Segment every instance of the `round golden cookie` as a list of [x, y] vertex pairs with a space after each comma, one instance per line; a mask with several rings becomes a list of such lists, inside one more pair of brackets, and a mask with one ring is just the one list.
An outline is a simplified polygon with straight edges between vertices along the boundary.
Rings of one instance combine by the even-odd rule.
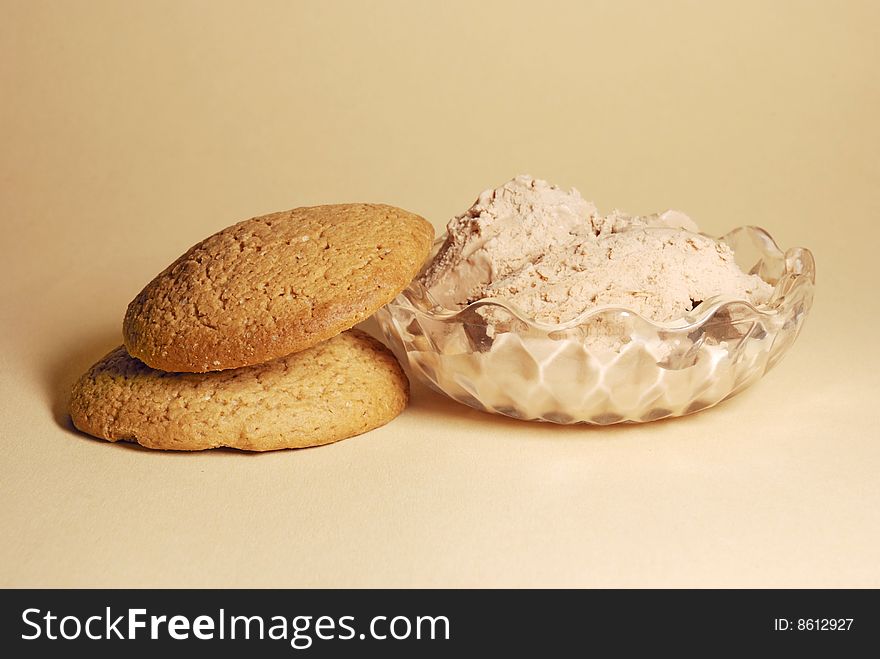
[[128, 307], [123, 326], [124, 343], [129, 353], [152, 367], [168, 371], [205, 372], [257, 364], [302, 350], [356, 325], [394, 298], [415, 277], [433, 242], [433, 227], [419, 216], [391, 206], [376, 204], [342, 204], [300, 208], [249, 219], [223, 230], [195, 245], [149, 283]]
[[155, 370], [128, 355], [123, 346], [115, 349], [91, 368], [73, 387], [69, 408], [74, 425], [83, 432], [112, 441], [129, 440], [153, 449], [198, 450], [224, 446], [255, 451], [317, 446], [357, 435], [388, 423], [406, 407], [409, 383], [393, 355], [380, 343], [358, 330], [350, 330], [301, 352], [255, 366], [204, 374], [171, 373]]

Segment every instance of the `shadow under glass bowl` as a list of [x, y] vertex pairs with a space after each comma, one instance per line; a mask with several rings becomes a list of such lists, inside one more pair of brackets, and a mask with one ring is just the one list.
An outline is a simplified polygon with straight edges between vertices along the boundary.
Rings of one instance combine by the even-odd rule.
[[[775, 286], [768, 304], [756, 307], [746, 301], [720, 297], [707, 299], [681, 320], [668, 323], [653, 322], [626, 308], [608, 307], [594, 308], [567, 322], [554, 325], [536, 322], [505, 300], [485, 298], [456, 311], [439, 307], [417, 279], [375, 315], [388, 344], [413, 376], [439, 392], [476, 409], [520, 419], [567, 423], [612, 424], [622, 422], [644, 422], [685, 415], [707, 408], [745, 389], [775, 365], [796, 339], [812, 303], [815, 280], [815, 262], [809, 250], [795, 247], [783, 253], [765, 230], [748, 226], [736, 228], [717, 240], [731, 246], [738, 266]], [[434, 254], [444, 240], [436, 241]]]

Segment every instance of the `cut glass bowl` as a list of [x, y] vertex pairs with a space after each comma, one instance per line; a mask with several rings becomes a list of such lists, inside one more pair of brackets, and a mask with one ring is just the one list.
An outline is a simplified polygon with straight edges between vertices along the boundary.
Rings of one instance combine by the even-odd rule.
[[[453, 399], [477, 409], [519, 419], [566, 423], [612, 424], [622, 422], [644, 422], [689, 414], [712, 406], [748, 387], [775, 365], [794, 342], [812, 305], [816, 269], [810, 250], [795, 247], [783, 253], [764, 229], [746, 226], [735, 229], [719, 239], [733, 249], [737, 264], [746, 272], [758, 275], [775, 287], [768, 304], [756, 307], [746, 301], [720, 297], [706, 299], [683, 319], [669, 323], [653, 322], [626, 308], [602, 307], [588, 310], [575, 319], [555, 326], [534, 321], [504, 299], [483, 298], [461, 309], [449, 310], [438, 306], [417, 279], [376, 315], [386, 340], [412, 376]], [[488, 322], [478, 309], [493, 306]]]

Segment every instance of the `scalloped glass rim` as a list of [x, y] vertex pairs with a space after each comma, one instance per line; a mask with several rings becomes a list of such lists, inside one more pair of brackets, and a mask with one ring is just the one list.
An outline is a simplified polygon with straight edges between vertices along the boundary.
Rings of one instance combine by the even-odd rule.
[[[743, 305], [758, 315], [776, 315], [794, 286], [808, 281], [812, 286], [815, 282], [815, 262], [810, 250], [800, 247], [791, 248], [783, 253], [771, 235], [761, 227], [749, 225], [738, 227], [715, 239], [732, 247], [737, 254], [742, 252], [736, 248], [745, 238], [758, 247], [763, 257], [784, 262], [785, 268], [781, 275], [767, 281], [775, 286], [769, 303], [758, 307], [746, 300], [727, 296], [714, 296], [703, 301], [682, 319], [665, 322], [654, 321], [627, 307], [607, 305], [594, 307], [563, 323], [545, 323], [531, 317], [511, 301], [492, 297], [482, 298], [458, 309], [452, 309], [442, 306], [421, 283], [418, 277], [389, 304], [400, 304], [402, 296], [417, 313], [429, 315], [433, 320], [452, 323], [461, 322], [472, 323], [473, 311], [481, 307], [499, 307], [529, 327], [546, 332], [563, 331], [584, 324], [598, 316], [621, 313], [631, 315], [658, 331], [694, 329], [714, 316], [726, 306], [732, 304]], [[445, 234], [435, 240], [427, 266], [445, 240]]]

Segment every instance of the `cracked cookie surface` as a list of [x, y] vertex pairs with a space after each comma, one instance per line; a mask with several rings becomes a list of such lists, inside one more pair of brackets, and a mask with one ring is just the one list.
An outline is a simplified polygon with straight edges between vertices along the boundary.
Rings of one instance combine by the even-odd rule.
[[340, 204], [300, 208], [249, 219], [227, 228], [198, 243], [152, 280], [129, 305], [123, 325], [124, 343], [130, 354], [154, 368], [177, 372], [208, 372], [257, 364], [305, 349], [358, 324], [396, 296], [416, 276], [432, 245], [433, 227], [420, 216], [384, 204]]
[[131, 357], [121, 345], [95, 364], [73, 387], [69, 407], [74, 425], [83, 432], [111, 441], [128, 440], [153, 449], [192, 450], [225, 447], [256, 451], [315, 446], [341, 440], [386, 424], [405, 408], [408, 398], [408, 382], [394, 356], [379, 342], [358, 330], [350, 330], [301, 352], [255, 366], [204, 374], [163, 372], [151, 368]]

